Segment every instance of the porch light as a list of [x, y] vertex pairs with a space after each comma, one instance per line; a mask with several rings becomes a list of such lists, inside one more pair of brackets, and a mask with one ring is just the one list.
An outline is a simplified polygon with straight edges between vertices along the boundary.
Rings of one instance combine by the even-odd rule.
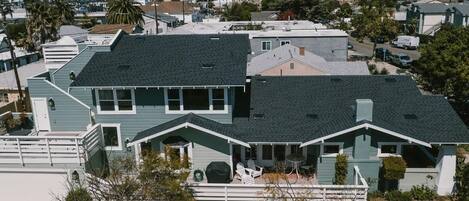
[[124, 142], [126, 149], [127, 152], [131, 152], [132, 148], [130, 146], [126, 146], [130, 143], [130, 139], [128, 138], [126, 138]]
[[49, 106], [51, 110], [55, 110], [55, 100], [54, 102], [53, 98], [49, 98], [48, 103]]
[[72, 72], [74, 71], [70, 72], [69, 77], [70, 80], [75, 80], [76, 78], [76, 76], [74, 72]]

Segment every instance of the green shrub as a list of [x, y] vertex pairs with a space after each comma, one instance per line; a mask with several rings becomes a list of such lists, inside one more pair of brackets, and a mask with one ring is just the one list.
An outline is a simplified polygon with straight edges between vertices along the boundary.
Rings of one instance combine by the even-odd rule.
[[406, 163], [402, 157], [387, 157], [383, 159], [383, 173], [384, 179], [389, 180], [398, 180], [404, 178], [404, 176], [406, 169]]
[[432, 189], [424, 185], [420, 185], [416, 186], [413, 186], [411, 189], [410, 193], [413, 199], [416, 200], [426, 200], [424, 201], [432, 200], [436, 199], [437, 195], [435, 191]]
[[384, 198], [388, 201], [412, 201], [412, 198], [410, 193], [409, 192], [393, 191], [388, 191], [390, 192], [386, 192]]
[[69, 191], [65, 199], [65, 201], [92, 201], [92, 197], [91, 196], [86, 189], [82, 187], [77, 187], [79, 188], [74, 188]]
[[338, 154], [336, 158], [335, 169], [335, 180], [334, 184], [339, 185], [345, 185], [346, 183], [346, 179], [348, 171], [348, 167], [347, 156], [344, 154]]

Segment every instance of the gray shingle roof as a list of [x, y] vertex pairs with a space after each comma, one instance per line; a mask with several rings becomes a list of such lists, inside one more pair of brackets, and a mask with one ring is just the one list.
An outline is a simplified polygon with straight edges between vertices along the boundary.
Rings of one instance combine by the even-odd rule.
[[117, 43], [111, 52], [97, 52], [77, 76], [72, 86], [175, 86], [234, 85], [244, 86], [245, 82], [247, 57], [250, 50], [248, 35], [240, 34], [225, 34], [221, 35], [214, 34], [210, 35], [175, 35], [153, 36], [137, 36], [123, 35]]
[[449, 5], [447, 5], [443, 3], [425, 3], [421, 4], [415, 4], [415, 6], [419, 7], [419, 11], [422, 13], [444, 13], [448, 10], [446, 9], [450, 9], [452, 7]]
[[455, 9], [457, 10], [465, 16], [469, 16], [469, 3], [464, 3], [466, 4], [455, 5], [454, 8]]
[[[193, 114], [188, 115], [139, 133], [134, 141], [184, 122], [193, 122], [198, 125], [245, 142], [305, 142], [319, 138], [362, 124], [363, 122], [355, 122], [355, 99], [372, 99], [374, 103], [373, 110], [373, 121], [368, 123], [399, 133], [409, 137], [429, 143], [434, 142], [469, 142], [469, 131], [443, 96], [426, 96], [422, 95], [411, 78], [406, 76], [307, 76], [291, 77], [253, 77], [246, 93], [241, 90], [236, 93], [237, 99], [234, 114], [233, 124], [221, 124]], [[406, 114], [415, 114], [417, 119], [405, 119]]]

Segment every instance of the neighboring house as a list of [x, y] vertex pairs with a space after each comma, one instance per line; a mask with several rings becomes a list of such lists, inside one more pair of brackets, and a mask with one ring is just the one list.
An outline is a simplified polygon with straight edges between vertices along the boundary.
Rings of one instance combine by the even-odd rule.
[[[44, 63], [47, 70], [52, 72], [61, 67], [76, 56], [79, 52], [79, 46], [77, 42], [70, 36], [63, 36], [57, 41], [47, 43], [42, 45], [42, 49], [44, 58]], [[81, 41], [81, 37], [80, 38]]]
[[459, 5], [455, 5], [453, 8], [453, 15], [452, 19], [453, 19], [452, 23], [457, 26], [469, 26], [469, 2], [467, 2], [467, 3]]
[[[192, 14], [198, 9], [197, 5], [196, 5], [192, 3], [179, 1], [162, 1], [164, 2], [159, 2], [157, 8], [157, 13], [160, 14], [165, 14], [170, 15], [176, 17], [180, 21], [184, 21], [184, 23], [191, 23], [192, 21]], [[153, 13], [152, 16], [154, 16], [154, 4], [150, 3], [140, 7], [142, 8], [142, 9], [145, 13], [150, 14], [148, 13]]]
[[81, 42], [85, 42], [88, 38], [88, 31], [81, 28], [77, 26], [71, 25], [63, 25], [60, 27], [59, 34], [60, 38], [67, 36], [71, 37], [74, 40], [78, 43]]
[[281, 11], [260, 11], [258, 12], [251, 12], [251, 21], [274, 21], [278, 20], [280, 12]]
[[248, 64], [247, 71], [248, 76], [260, 75], [267, 76], [283, 76], [296, 75], [300, 76], [317, 75], [370, 75], [366, 62], [348, 62], [344, 61], [334, 62], [328, 62], [323, 58], [307, 50], [303, 47], [296, 47], [290, 44], [286, 44], [270, 51], [252, 58]]
[[328, 61], [347, 61], [347, 52], [348, 34], [342, 30], [332, 29], [327, 29], [324, 25], [318, 24], [308, 21], [266, 21], [262, 22], [252, 21], [240, 21], [238, 22], [209, 22], [188, 24], [175, 28], [166, 34], [219, 34], [230, 33], [249, 34], [252, 53], [249, 57], [254, 57], [274, 49], [284, 44], [291, 44], [298, 47], [303, 47], [307, 50], [322, 57]]
[[[59, 180], [55, 175], [68, 176], [75, 170], [83, 178], [83, 171], [91, 172], [95, 168], [103, 166], [103, 157], [132, 156], [139, 163], [142, 152], [147, 150], [162, 151], [164, 146], [168, 145], [182, 156], [187, 155], [191, 164], [191, 173], [198, 169], [204, 171], [212, 161], [223, 162], [229, 166], [233, 175], [237, 161], [245, 163], [250, 159], [267, 168], [293, 154], [304, 156], [304, 163], [314, 167], [313, 192], [320, 196], [327, 193], [334, 178], [335, 156], [340, 153], [347, 154], [349, 167], [347, 180], [350, 185], [347, 191], [363, 193], [363, 189], [376, 190], [382, 158], [390, 156], [402, 156], [407, 163], [405, 178], [399, 181], [399, 189], [408, 190], [414, 185], [424, 184], [435, 188], [439, 194], [450, 194], [454, 186], [454, 178], [456, 167], [456, 145], [469, 143], [469, 131], [444, 97], [422, 95], [415, 82], [409, 76], [374, 76], [364, 75], [342, 76], [256, 76], [246, 79], [247, 56], [250, 51], [250, 42], [247, 34], [238, 34], [131, 36], [120, 33], [109, 46], [89, 46], [68, 63], [53, 72], [46, 73], [27, 79], [33, 105], [37, 136], [11, 140], [13, 148], [18, 140], [26, 146], [40, 144], [55, 154], [57, 148], [43, 142], [31, 143], [43, 139], [46, 143], [69, 142], [60, 144], [71, 151], [60, 155], [54, 154], [27, 155], [29, 149], [5, 150], [17, 157], [9, 158], [0, 157], [0, 163], [4, 168], [0, 170], [0, 193], [4, 196], [27, 196], [32, 194], [13, 194], [1, 185], [20, 186], [22, 190], [33, 186], [23, 174], [29, 173], [40, 178], [48, 178], [49, 183], [33, 189], [43, 189]], [[218, 184], [219, 186], [205, 186], [201, 193], [215, 189], [227, 191], [233, 188], [233, 184]], [[204, 182], [195, 183], [190, 176], [189, 185], [204, 186]], [[102, 145], [107, 154], [98, 154]], [[334, 194], [347, 192], [336, 188]], [[256, 185], [262, 192], [266, 186]], [[357, 200], [366, 200], [366, 190], [362, 198]], [[246, 184], [246, 189], [256, 187]], [[359, 181], [365, 185], [357, 186]], [[237, 189], [244, 186], [237, 184]]]
[[[0, 73], [0, 111], [5, 111], [7, 110], [15, 112], [19, 110], [18, 109], [19, 105], [13, 103], [19, 100], [19, 93], [14, 71], [14, 70]], [[40, 60], [35, 62], [25, 65], [18, 69], [18, 74], [20, 81], [21, 85], [21, 89], [25, 97], [26, 103], [26, 111], [31, 111], [31, 107], [29, 103], [30, 97], [29, 99], [29, 94], [27, 88], [27, 78], [35, 76], [41, 73], [46, 72], [46, 69], [43, 62]], [[6, 109], [2, 109], [6, 106]]]
[[[11, 61], [11, 55], [8, 44], [7, 39], [5, 34], [0, 34], [0, 73], [3, 72], [8, 71], [13, 69]], [[39, 60], [39, 54], [36, 52], [28, 52], [20, 48], [16, 47], [14, 47], [14, 51], [17, 61], [16, 63], [18, 67], [34, 62]], [[12, 41], [12, 45], [15, 46], [15, 45], [14, 41]]]
[[122, 24], [98, 24], [91, 28], [88, 35], [88, 40], [96, 43], [105, 45], [110, 43], [117, 33], [121, 30], [126, 33], [129, 34], [141, 34], [143, 33], [143, 29], [140, 25]]
[[[158, 34], [162, 34], [168, 32], [168, 29], [172, 29], [182, 24], [182, 22], [176, 17], [166, 14], [162, 13], [161, 15], [159, 12], [158, 17]], [[155, 23], [154, 10], [153, 12], [149, 11], [150, 12], [146, 12], [146, 14], [142, 17], [144, 18], [143, 33], [147, 35], [152, 35], [156, 34], [156, 27]]]

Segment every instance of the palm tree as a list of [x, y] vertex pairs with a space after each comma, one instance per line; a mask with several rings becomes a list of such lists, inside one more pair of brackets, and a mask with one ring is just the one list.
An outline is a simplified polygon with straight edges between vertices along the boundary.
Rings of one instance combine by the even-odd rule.
[[6, 16], [8, 15], [12, 16], [13, 12], [11, 5], [11, 3], [7, 0], [0, 0], [0, 13], [2, 16], [3, 21], [6, 21]]
[[138, 3], [133, 0], [108, 0], [108, 10], [106, 16], [110, 24], [143, 24], [144, 22], [143, 17], [144, 11], [139, 7], [140, 3]]
[[71, 24], [74, 20], [75, 13], [72, 4], [67, 0], [53, 0], [52, 3], [55, 8], [56, 13], [54, 15], [59, 17], [60, 20], [62, 24]]

